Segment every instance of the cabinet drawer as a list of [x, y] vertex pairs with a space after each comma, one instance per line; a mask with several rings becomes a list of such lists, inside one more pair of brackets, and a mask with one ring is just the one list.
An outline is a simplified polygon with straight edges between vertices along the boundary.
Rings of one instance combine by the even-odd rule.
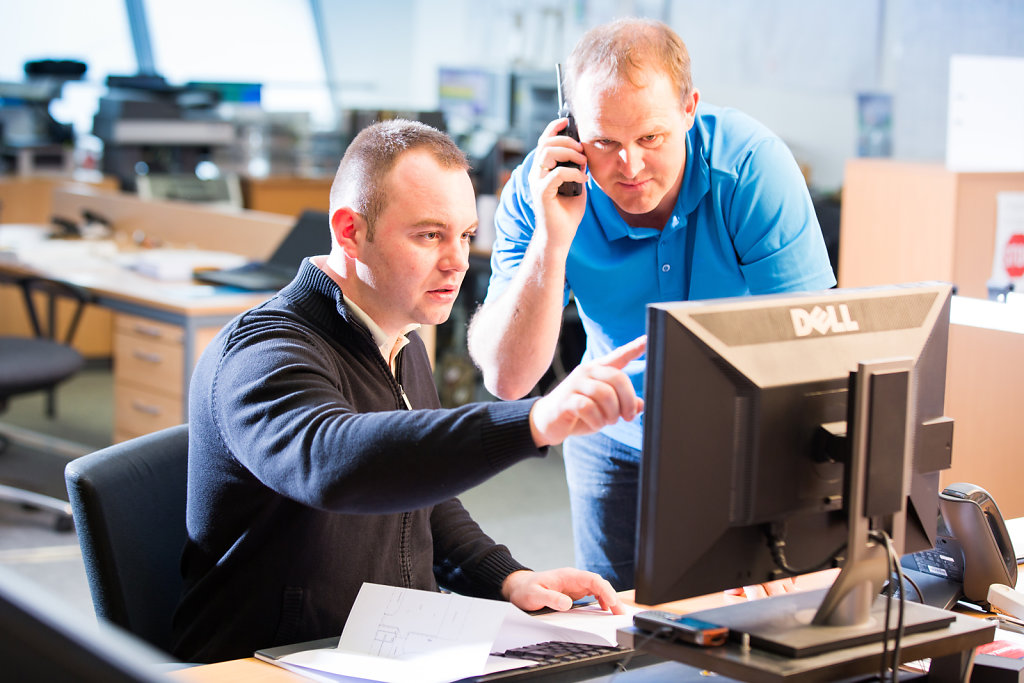
[[170, 396], [181, 397], [184, 383], [184, 370], [183, 347], [178, 344], [169, 343], [152, 338], [140, 337], [119, 331], [115, 336], [114, 376], [116, 384], [128, 383], [153, 389]]
[[116, 319], [116, 331], [135, 337], [179, 345], [183, 344], [184, 338], [184, 331], [181, 326], [170, 323], [157, 321], [139, 316], [127, 314], [119, 314]]
[[126, 433], [135, 435], [146, 434], [184, 422], [183, 405], [180, 398], [167, 396], [122, 384], [115, 384], [115, 433]]

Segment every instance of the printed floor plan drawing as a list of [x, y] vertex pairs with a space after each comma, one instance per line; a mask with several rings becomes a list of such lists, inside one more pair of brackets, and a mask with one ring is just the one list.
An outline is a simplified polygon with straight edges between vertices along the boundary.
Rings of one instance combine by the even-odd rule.
[[447, 644], [456, 645], [464, 639], [466, 626], [471, 621], [468, 606], [456, 600], [445, 599], [444, 595], [395, 589], [389, 597], [387, 604], [376, 629], [372, 654], [396, 658], [436, 649]]

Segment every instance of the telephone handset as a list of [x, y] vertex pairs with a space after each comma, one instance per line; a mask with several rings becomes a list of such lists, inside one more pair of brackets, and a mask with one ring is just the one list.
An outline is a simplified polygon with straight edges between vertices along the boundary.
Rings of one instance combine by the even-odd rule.
[[905, 556], [901, 562], [902, 566], [921, 573], [918, 577], [926, 585], [920, 586], [925, 602], [944, 608], [950, 607], [960, 598], [987, 607], [988, 588], [994, 583], [1015, 587], [1017, 578], [1016, 555], [1003, 518], [993, 498], [982, 487], [967, 483], [955, 483], [945, 488], [939, 495], [940, 516], [935, 549]]
[[[575, 120], [564, 99], [561, 64], [557, 64], [556, 69], [558, 101], [559, 105], [558, 118], [568, 118], [568, 125], [560, 131], [558, 135], [565, 135], [579, 142], [579, 136]], [[563, 182], [558, 189], [558, 194], [564, 196], [579, 196], [582, 191], [582, 184], [578, 182]], [[563, 161], [557, 162], [555, 166], [566, 166], [574, 168], [581, 168], [578, 164]]]

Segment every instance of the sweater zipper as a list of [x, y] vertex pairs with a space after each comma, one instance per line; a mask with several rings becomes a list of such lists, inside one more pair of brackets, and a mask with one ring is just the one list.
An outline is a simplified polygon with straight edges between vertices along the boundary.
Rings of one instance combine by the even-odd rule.
[[[412, 522], [412, 512], [402, 512], [400, 541], [399, 548], [399, 563], [404, 588], [413, 588], [413, 573], [411, 552], [408, 546]], [[412, 410], [411, 404], [398, 377], [401, 371], [402, 358], [400, 354], [396, 361], [395, 373], [391, 374], [390, 367], [386, 368], [388, 374], [396, 385], [407, 410]]]
[[410, 589], [413, 585], [412, 578], [412, 567], [411, 554], [408, 547], [409, 536], [411, 532], [410, 526], [411, 526], [412, 513], [405, 511], [402, 515], [401, 525], [402, 525], [400, 541], [399, 554], [400, 571], [402, 576], [403, 586]]
[[397, 397], [401, 399], [405, 409], [410, 410], [412, 409], [411, 403], [406, 394], [403, 387], [397, 378], [401, 363], [401, 357], [397, 358], [395, 373], [392, 372], [388, 363], [381, 354], [368, 330], [364, 327], [360, 326], [366, 339], [375, 351], [372, 355], [377, 359], [378, 367], [382, 369], [392, 387], [398, 389]]
[[[400, 353], [399, 356], [396, 360], [395, 374], [392, 376], [399, 390], [400, 396], [404, 403], [407, 410], [412, 410], [411, 403], [401, 383], [398, 379], [401, 369], [403, 359], [402, 358]], [[390, 368], [389, 373], [390, 375]]]

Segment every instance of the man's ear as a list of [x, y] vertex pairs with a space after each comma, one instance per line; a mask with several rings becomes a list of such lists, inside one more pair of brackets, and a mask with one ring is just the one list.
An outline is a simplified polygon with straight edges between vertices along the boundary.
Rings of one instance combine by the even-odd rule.
[[357, 258], [362, 245], [365, 239], [366, 229], [366, 223], [362, 216], [348, 207], [341, 207], [331, 215], [330, 220], [333, 241], [342, 249], [345, 254], [351, 258]]
[[689, 94], [683, 99], [683, 110], [684, 116], [687, 121], [687, 131], [692, 126], [695, 119], [697, 104], [700, 98], [700, 92], [694, 87]]

